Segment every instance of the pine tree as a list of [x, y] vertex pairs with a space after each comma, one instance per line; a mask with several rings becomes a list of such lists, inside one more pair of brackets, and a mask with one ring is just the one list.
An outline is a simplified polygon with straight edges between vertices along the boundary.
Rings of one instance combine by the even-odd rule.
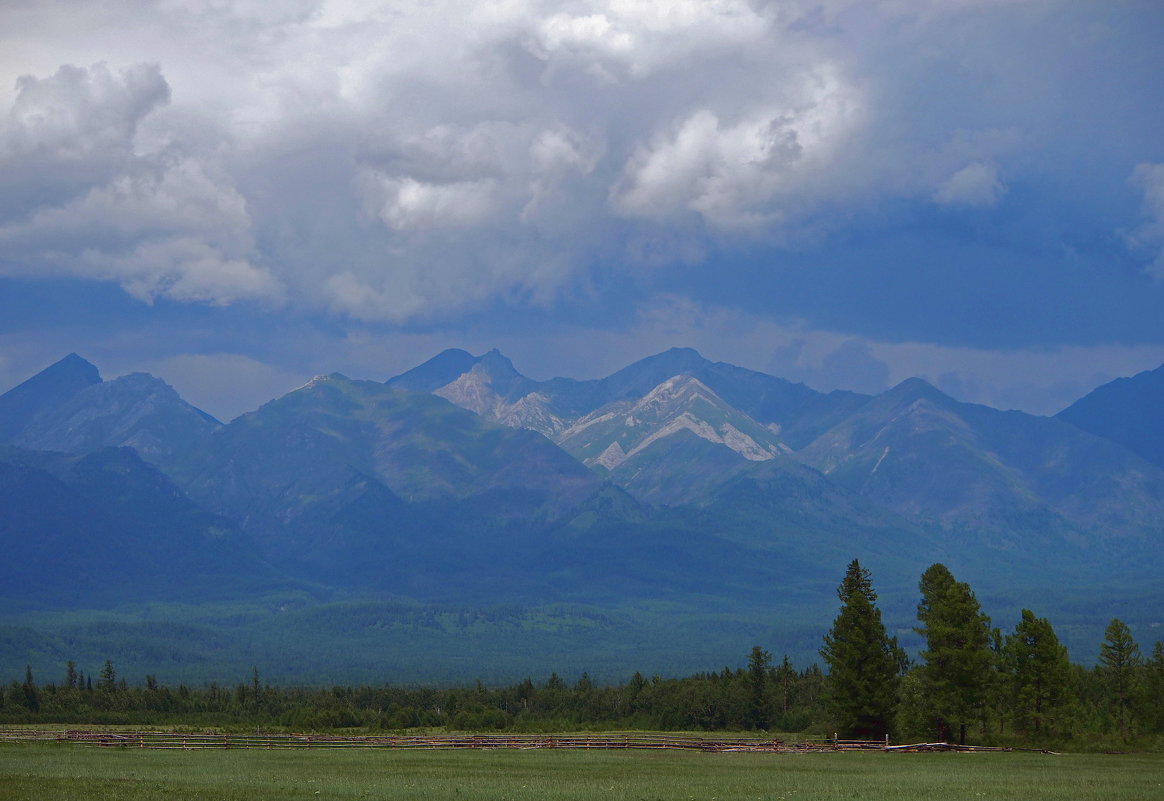
[[931, 566], [922, 575], [920, 585], [922, 599], [918, 607], [919, 626], [914, 630], [925, 637], [926, 648], [921, 655], [924, 662], [918, 673], [918, 691], [923, 702], [929, 726], [939, 739], [948, 741], [957, 730], [960, 742], [964, 743], [967, 724], [983, 717], [995, 658], [991, 648], [992, 636], [989, 617], [984, 614], [968, 584], [956, 581], [948, 569], [940, 563]]
[[776, 682], [780, 709], [782, 717], [787, 716], [791, 708], [793, 700], [793, 689], [797, 676], [796, 672], [788, 655], [784, 654], [781, 665], [776, 669], [774, 678]]
[[116, 673], [111, 660], [107, 659], [103, 666], [97, 686], [99, 690], [103, 690], [107, 692], [113, 692], [116, 688]]
[[1114, 617], [1105, 630], [1105, 640], [1100, 646], [1099, 665], [1104, 685], [1106, 705], [1111, 713], [1116, 730], [1125, 737], [1131, 736], [1139, 708], [1141, 692], [1139, 672], [1143, 662], [1139, 648], [1126, 624]]
[[991, 649], [993, 662], [986, 694], [985, 715], [993, 714], [997, 723], [998, 734], [1004, 733], [1006, 725], [1011, 716], [1012, 700], [1010, 673], [1007, 665], [1006, 642], [999, 628], [991, 628]]
[[40, 708], [39, 692], [33, 678], [31, 667], [26, 665], [25, 679], [21, 689], [23, 704], [31, 712], [38, 712]]
[[252, 673], [252, 697], [253, 703], [256, 708], [260, 706], [262, 701], [262, 690], [259, 671], [258, 672], [257, 666], [253, 666]]
[[749, 721], [751, 728], [766, 730], [770, 724], [768, 711], [767, 694], [768, 675], [771, 662], [771, 655], [756, 644], [750, 653], [748, 666], [749, 686]]
[[1151, 703], [1148, 719], [1149, 723], [1156, 732], [1164, 732], [1164, 642], [1156, 641], [1148, 665], [1147, 678], [1147, 696]]
[[1004, 657], [1010, 688], [1010, 710], [1014, 717], [1016, 727], [1023, 732], [1040, 733], [1060, 727], [1069, 704], [1071, 669], [1066, 648], [1059, 641], [1047, 619], [1035, 617], [1031, 611], [1025, 609], [1013, 635], [1008, 635], [1004, 647]]
[[826, 700], [838, 731], [848, 736], [879, 737], [889, 733], [894, 717], [901, 671], [906, 658], [895, 639], [888, 636], [875, 603], [877, 595], [873, 590], [869, 571], [861, 567], [858, 560], [852, 560], [837, 591], [842, 606], [830, 632], [826, 635], [820, 653], [829, 668], [826, 684]]

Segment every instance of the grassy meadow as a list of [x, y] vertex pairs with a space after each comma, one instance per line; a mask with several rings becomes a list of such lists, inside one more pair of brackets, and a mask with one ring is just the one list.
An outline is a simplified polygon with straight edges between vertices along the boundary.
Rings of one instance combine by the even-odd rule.
[[1164, 798], [1164, 754], [1053, 756], [1027, 753], [931, 754], [829, 753], [795, 755], [742, 753], [567, 751], [406, 751], [400, 750], [288, 751], [163, 751], [93, 748], [53, 744], [7, 744], [0, 747], [0, 800], [42, 801], [133, 801], [144, 799], [238, 801], [319, 801], [326, 799], [498, 800], [651, 801], [658, 799], [756, 799], [792, 801], [843, 799], [915, 799], [919, 801], [1011, 799], [1070, 799], [1074, 801]]

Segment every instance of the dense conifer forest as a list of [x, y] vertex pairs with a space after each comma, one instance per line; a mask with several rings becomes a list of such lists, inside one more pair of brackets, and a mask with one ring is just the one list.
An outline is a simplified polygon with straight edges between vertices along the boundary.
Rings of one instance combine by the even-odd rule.
[[922, 575], [917, 632], [925, 638], [925, 649], [912, 661], [882, 627], [871, 575], [854, 559], [837, 591], [841, 608], [819, 651], [826, 669], [814, 664], [802, 669], [756, 645], [744, 665], [677, 678], [635, 675], [623, 683], [597, 687], [586, 674], [567, 680], [555, 674], [537, 684], [528, 678], [511, 686], [419, 687], [367, 686], [285, 687], [265, 685], [258, 668], [236, 685], [168, 686], [152, 675], [132, 684], [110, 661], [91, 673], [69, 661], [58, 680], [39, 680], [28, 670], [0, 693], [0, 722], [11, 724], [111, 724], [259, 729], [394, 731], [412, 729], [544, 731], [645, 729], [710, 731], [741, 730], [917, 740], [960, 740], [979, 743], [1074, 743], [1076, 747], [1157, 747], [1164, 739], [1164, 643], [1157, 641], [1146, 655], [1121, 620], [1111, 620], [1093, 668], [1071, 663], [1048, 621], [1026, 610], [1010, 632], [993, 627], [966, 583], [958, 582], [944, 565], [935, 564]]

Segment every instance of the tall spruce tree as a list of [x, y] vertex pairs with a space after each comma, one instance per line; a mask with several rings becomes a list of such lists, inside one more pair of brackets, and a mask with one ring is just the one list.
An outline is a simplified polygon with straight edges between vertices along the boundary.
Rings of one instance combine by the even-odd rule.
[[919, 693], [930, 729], [939, 740], [949, 741], [956, 732], [960, 742], [965, 742], [967, 725], [983, 718], [995, 660], [989, 617], [983, 613], [968, 584], [956, 581], [946, 566], [938, 563], [927, 569], [920, 579], [921, 602], [918, 607], [919, 626], [914, 629], [926, 639], [926, 649], [920, 654], [925, 663], [918, 670]]
[[1010, 711], [1017, 729], [1022, 732], [1041, 733], [1063, 728], [1064, 719], [1070, 704], [1071, 669], [1066, 648], [1059, 641], [1047, 619], [1037, 617], [1025, 608], [1013, 634], [1007, 636], [1004, 648], [1004, 657], [1009, 687]]
[[31, 667], [26, 665], [25, 679], [21, 689], [23, 704], [30, 712], [37, 712], [40, 708], [40, 702], [38, 689], [34, 681]]
[[1143, 662], [1140, 650], [1127, 625], [1116, 617], [1112, 619], [1105, 631], [1105, 639], [1100, 648], [1099, 667], [1104, 687], [1105, 703], [1111, 715], [1114, 730], [1126, 737], [1131, 736], [1141, 707], [1142, 691], [1140, 672]]
[[116, 688], [117, 675], [111, 660], [107, 659], [103, 666], [97, 686], [100, 690], [108, 692], [113, 692]]
[[1156, 641], [1154, 645], [1151, 657], [1147, 665], [1147, 696], [1150, 701], [1149, 708], [1149, 723], [1156, 732], [1164, 732], [1164, 642]]
[[901, 671], [906, 659], [895, 638], [889, 637], [882, 622], [869, 572], [854, 559], [849, 565], [844, 578], [837, 591], [842, 606], [830, 632], [826, 635], [820, 653], [829, 668], [826, 684], [826, 699], [838, 733], [861, 737], [880, 737], [890, 732], [896, 705]]
[[771, 663], [771, 655], [756, 644], [750, 653], [748, 666], [749, 684], [749, 712], [748, 717], [751, 728], [765, 730], [770, 725], [768, 695], [767, 687]]
[[778, 704], [782, 718], [782, 726], [784, 723], [784, 719], [788, 714], [793, 702], [793, 690], [796, 681], [797, 675], [789, 657], [786, 653], [780, 666], [775, 671], [774, 676], [778, 698]]

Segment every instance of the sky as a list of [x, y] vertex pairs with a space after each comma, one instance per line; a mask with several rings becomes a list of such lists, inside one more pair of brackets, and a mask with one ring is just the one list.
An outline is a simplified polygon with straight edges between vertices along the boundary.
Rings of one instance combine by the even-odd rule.
[[1156, 0], [676, 0], [363, 2], [359, 0], [0, 0], [0, 393], [72, 351], [95, 363], [106, 378], [143, 370], [165, 379], [191, 402], [226, 421], [325, 372], [383, 381], [452, 346], [478, 354], [497, 347], [531, 378], [596, 378], [670, 347], [695, 347], [705, 356], [829, 389], [878, 392], [915, 375], [962, 400], [1052, 415], [1103, 382], [1164, 364], [1164, 4]]

